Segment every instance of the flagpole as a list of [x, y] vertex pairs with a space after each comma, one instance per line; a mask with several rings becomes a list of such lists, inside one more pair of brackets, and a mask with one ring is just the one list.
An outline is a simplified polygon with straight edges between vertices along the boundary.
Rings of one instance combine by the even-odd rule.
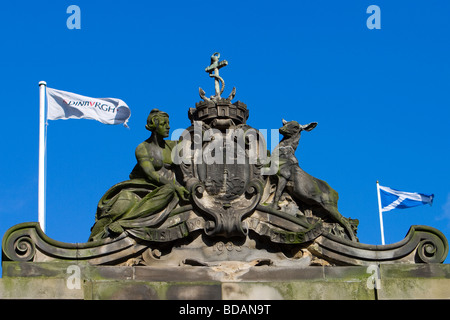
[[46, 149], [45, 106], [45, 99], [46, 85], [47, 85], [45, 81], [39, 81], [39, 104], [40, 108], [39, 115], [39, 164], [38, 187], [38, 220], [41, 228], [44, 233], [45, 231], [45, 188], [46, 190], [45, 181], [45, 159]]
[[384, 230], [383, 221], [382, 210], [380, 194], [379, 182], [377, 179], [377, 188], [378, 206], [380, 222], [381, 235], [382, 245], [385, 245]]

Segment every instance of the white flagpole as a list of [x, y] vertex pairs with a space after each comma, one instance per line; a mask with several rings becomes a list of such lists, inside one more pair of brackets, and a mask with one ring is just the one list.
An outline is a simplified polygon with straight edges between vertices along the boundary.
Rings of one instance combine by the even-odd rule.
[[39, 104], [40, 108], [39, 117], [39, 160], [38, 195], [38, 220], [41, 228], [44, 233], [45, 231], [45, 188], [46, 190], [45, 181], [45, 165], [46, 143], [46, 136], [45, 105], [45, 101], [46, 85], [47, 85], [45, 81], [39, 81]]
[[385, 245], [384, 230], [383, 222], [382, 209], [381, 202], [379, 185], [379, 181], [377, 181], [377, 188], [378, 204], [380, 223], [381, 235], [382, 245]]

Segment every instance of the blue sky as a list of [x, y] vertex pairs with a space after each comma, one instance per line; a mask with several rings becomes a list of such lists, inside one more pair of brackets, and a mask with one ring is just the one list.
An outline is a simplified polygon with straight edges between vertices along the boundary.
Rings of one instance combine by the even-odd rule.
[[[204, 71], [212, 53], [218, 51], [230, 64], [220, 72], [226, 83], [225, 96], [234, 85], [237, 89], [236, 99], [246, 103], [250, 111], [248, 124], [259, 129], [275, 129], [280, 127], [282, 118], [302, 123], [319, 122], [316, 129], [303, 135], [296, 153], [302, 168], [312, 175], [328, 182], [340, 194], [339, 209], [344, 216], [359, 219], [358, 235], [361, 243], [381, 244], [375, 182], [400, 190], [435, 194], [434, 205], [384, 213], [385, 238], [387, 244], [402, 240], [412, 225], [427, 225], [437, 228], [450, 238], [450, 135], [448, 131], [450, 120], [450, 27], [448, 23], [449, 1], [222, 1], [72, 1], [35, 1], [1, 3], [0, 24], [2, 48], [0, 55], [0, 87], [4, 120], [0, 127], [2, 151], [0, 189], [0, 235], [16, 223], [37, 221], [38, 187], [39, 81], [45, 80], [49, 87], [92, 97], [111, 97], [123, 99], [131, 108], [129, 127], [105, 125], [93, 120], [49, 120], [47, 146], [47, 235], [54, 239], [65, 242], [86, 242], [93, 226], [97, 202], [109, 187], [127, 178], [135, 163], [134, 149], [149, 136], [144, 127], [148, 112], [156, 107], [169, 113], [172, 130], [189, 126], [187, 110], [200, 100], [197, 87], [202, 87], [209, 95], [213, 94], [213, 82]], [[81, 10], [81, 29], [69, 30], [66, 25], [68, 5], [77, 4]], [[381, 29], [369, 30], [366, 25], [368, 5], [377, 4], [381, 10]]]

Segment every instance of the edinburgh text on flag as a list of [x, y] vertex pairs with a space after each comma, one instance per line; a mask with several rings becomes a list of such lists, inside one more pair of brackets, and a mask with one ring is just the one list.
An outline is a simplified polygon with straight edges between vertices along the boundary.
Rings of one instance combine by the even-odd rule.
[[381, 210], [384, 212], [389, 211], [395, 209], [403, 209], [423, 205], [428, 204], [432, 204], [434, 196], [433, 194], [425, 194], [413, 192], [408, 192], [400, 191], [387, 187], [379, 185], [381, 205]]
[[91, 119], [96, 120], [105, 124], [119, 124], [123, 123], [127, 127], [127, 122], [131, 114], [130, 110], [126, 103], [120, 99], [112, 98], [92, 98], [72, 93], [54, 89], [47, 87], [47, 120], [68, 119], [74, 118], [77, 119]]

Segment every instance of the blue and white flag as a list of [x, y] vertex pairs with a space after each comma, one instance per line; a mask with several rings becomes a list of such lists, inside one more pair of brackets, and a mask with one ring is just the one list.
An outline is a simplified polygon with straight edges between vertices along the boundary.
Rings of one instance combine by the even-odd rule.
[[400, 191], [387, 187], [379, 185], [381, 205], [381, 210], [384, 212], [389, 211], [395, 209], [403, 209], [428, 204], [432, 205], [434, 194], [425, 194], [413, 192], [408, 192]]

